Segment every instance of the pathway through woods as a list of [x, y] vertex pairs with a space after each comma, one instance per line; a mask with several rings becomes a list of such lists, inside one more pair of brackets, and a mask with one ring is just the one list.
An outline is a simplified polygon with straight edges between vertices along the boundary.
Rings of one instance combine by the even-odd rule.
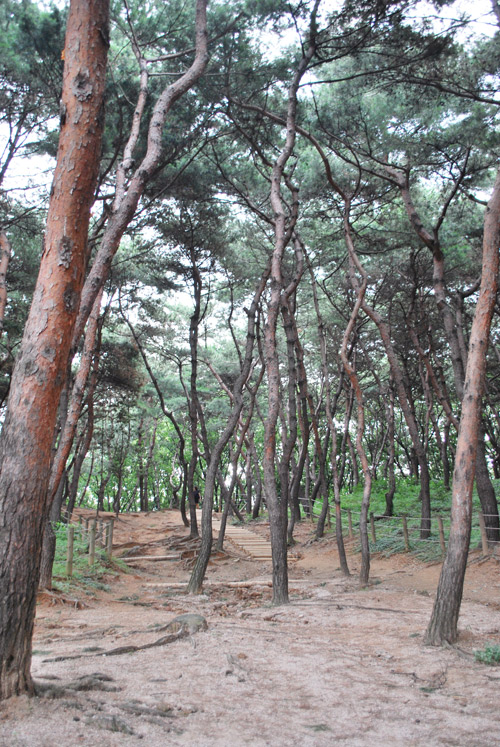
[[[272, 558], [270, 541], [266, 537], [262, 536], [251, 530], [252, 524], [250, 524], [250, 529], [236, 524], [228, 524], [225, 533], [225, 539], [229, 540], [236, 548], [241, 550], [255, 560], [266, 561], [271, 562]], [[215, 515], [212, 522], [214, 533], [218, 536], [221, 525], [220, 519]], [[199, 511], [201, 521], [201, 510], [200, 513]]]
[[[231, 540], [210, 562], [203, 595], [188, 596], [184, 593], [196, 549], [175, 511], [122, 516], [116, 523], [114, 553], [126, 556], [131, 571], [103, 579], [109, 589], [70, 590], [66, 595], [40, 595], [35, 635], [33, 670], [41, 697], [13, 699], [0, 706], [0, 743], [1, 747], [110, 746], [220, 745], [285, 746], [362, 745], [500, 745], [498, 722], [500, 669], [476, 663], [470, 654], [488, 642], [500, 644], [500, 580], [498, 562], [474, 555], [467, 573], [459, 649], [433, 649], [422, 646], [422, 638], [430, 613], [440, 565], [427, 566], [407, 556], [372, 559], [373, 585], [360, 591], [356, 578], [342, 578], [333, 537], [311, 543], [312, 529], [308, 523], [297, 526], [297, 544], [291, 552], [290, 573], [291, 604], [277, 609], [270, 606], [270, 561], [254, 559]], [[252, 525], [251, 534], [267, 541], [270, 531], [265, 523]], [[191, 627], [171, 620], [188, 612]], [[350, 561], [354, 574], [360, 561], [350, 547]], [[202, 615], [208, 627], [198, 624]]]

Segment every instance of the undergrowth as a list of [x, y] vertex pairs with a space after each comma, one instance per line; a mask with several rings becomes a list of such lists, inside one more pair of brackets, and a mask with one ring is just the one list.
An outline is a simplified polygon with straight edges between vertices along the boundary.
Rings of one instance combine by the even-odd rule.
[[485, 648], [481, 650], [476, 650], [474, 653], [475, 660], [482, 663], [493, 666], [500, 663], [500, 644], [490, 644], [485, 646]]
[[53, 568], [53, 588], [65, 593], [80, 588], [89, 596], [99, 590], [109, 590], [109, 586], [106, 582], [110, 577], [117, 576], [119, 572], [127, 572], [128, 568], [124, 562], [114, 558], [109, 559], [103, 549], [96, 547], [94, 564], [89, 565], [88, 544], [88, 534], [81, 527], [75, 527], [72, 576], [68, 577], [66, 571], [68, 525], [60, 523], [55, 526], [56, 540], [56, 550]]
[[[419, 498], [420, 486], [414, 479], [406, 478], [397, 482], [393, 505], [394, 513], [392, 517], [385, 516], [387, 484], [385, 480], [373, 481], [369, 511], [375, 515], [375, 527], [376, 541], [373, 542], [370, 525], [368, 529], [371, 552], [380, 553], [387, 557], [407, 551], [404, 538], [402, 516], [407, 517], [409, 551], [424, 562], [435, 562], [441, 559], [442, 553], [437, 516], [442, 517], [445, 542], [448, 543], [451, 507], [451, 490], [446, 489], [442, 481], [431, 480], [431, 536], [426, 539], [420, 539], [420, 518], [421, 506]], [[343, 534], [347, 535], [348, 518], [347, 511], [351, 511], [354, 534], [359, 537], [359, 519], [363, 488], [360, 483], [351, 493], [344, 491], [341, 495], [341, 504], [343, 512]], [[476, 491], [473, 493], [473, 511], [470, 547], [474, 549], [481, 546], [481, 538], [479, 524], [480, 503]], [[494, 481], [496, 490], [500, 490], [500, 481]], [[336, 531], [333, 524], [331, 531]]]

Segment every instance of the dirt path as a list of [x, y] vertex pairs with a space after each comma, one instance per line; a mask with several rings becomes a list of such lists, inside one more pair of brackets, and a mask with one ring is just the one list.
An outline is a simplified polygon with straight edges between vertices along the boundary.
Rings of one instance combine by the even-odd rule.
[[[341, 577], [333, 539], [310, 544], [311, 526], [298, 526], [298, 543], [292, 551], [290, 574], [291, 605], [280, 608], [270, 606], [270, 563], [251, 559], [228, 543], [229, 552], [210, 561], [205, 594], [189, 597], [175, 587], [153, 585], [186, 583], [193, 550], [181, 541], [187, 536], [177, 513], [168, 511], [148, 515], [120, 517], [115, 530], [116, 551], [161, 555], [184, 554], [179, 560], [136, 561], [128, 574], [108, 579], [112, 591], [81, 599], [87, 604], [81, 609], [42, 600], [38, 609], [32, 670], [38, 684], [57, 687], [56, 697], [15, 698], [0, 707], [0, 746], [17, 747], [166, 745], [233, 746], [412, 745], [500, 745], [499, 718], [500, 668], [475, 663], [470, 653], [488, 642], [500, 643], [500, 575], [497, 561], [475, 562], [469, 567], [461, 621], [460, 650], [424, 648], [421, 637], [429, 618], [439, 566], [426, 566], [409, 558], [373, 559], [373, 586], [359, 591], [356, 578]], [[166, 624], [184, 612], [203, 615], [209, 628], [178, 639]], [[268, 527], [259, 524], [254, 530], [267, 539]], [[350, 563], [354, 574], [359, 559], [351, 554]], [[237, 581], [248, 584], [234, 589], [227, 583]], [[163, 644], [144, 648], [163, 639]]]

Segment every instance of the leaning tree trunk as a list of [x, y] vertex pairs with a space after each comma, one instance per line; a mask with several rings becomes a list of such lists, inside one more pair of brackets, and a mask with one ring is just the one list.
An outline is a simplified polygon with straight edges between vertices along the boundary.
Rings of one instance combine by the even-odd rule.
[[482, 275], [480, 292], [470, 335], [462, 409], [456, 451], [455, 468], [453, 477], [451, 525], [447, 552], [442, 568], [432, 615], [426, 632], [425, 641], [433, 646], [456, 642], [458, 635], [457, 627], [469, 548], [472, 508], [472, 493], [475, 469], [476, 451], [480, 427], [481, 409], [490, 325], [495, 303], [498, 283], [500, 231], [500, 169], [497, 174], [494, 190], [486, 210], [484, 226]]
[[[439, 229], [451, 199], [447, 200], [437, 224], [431, 231], [426, 229], [411, 196], [409, 182], [409, 174], [389, 166], [385, 166], [386, 170], [394, 179], [400, 191], [405, 209], [412, 225], [420, 238], [433, 254], [433, 277], [434, 297], [441, 315], [449, 348], [457, 397], [461, 403], [464, 395], [465, 364], [467, 355], [463, 341], [462, 326], [448, 303], [445, 275], [445, 258], [439, 240]], [[490, 477], [485, 454], [484, 431], [480, 429], [478, 437], [480, 442], [477, 447], [476, 462], [476, 485], [484, 516], [488, 540], [497, 542], [500, 537], [500, 522], [494, 489]], [[465, 168], [455, 186], [456, 191], [465, 175]], [[494, 2], [494, 9], [499, 5]]]
[[72, 0], [69, 12], [65, 45], [65, 58], [61, 110], [61, 131], [40, 270], [20, 350], [13, 374], [7, 412], [0, 440], [1, 469], [0, 474], [0, 599], [0, 699], [34, 690], [30, 672], [32, 639], [43, 527], [48, 513], [47, 493], [54, 433], [60, 394], [64, 385], [72, 335], [79, 304], [87, 256], [87, 237], [90, 213], [97, 181], [104, 118], [103, 111], [109, 12], [107, 0]]

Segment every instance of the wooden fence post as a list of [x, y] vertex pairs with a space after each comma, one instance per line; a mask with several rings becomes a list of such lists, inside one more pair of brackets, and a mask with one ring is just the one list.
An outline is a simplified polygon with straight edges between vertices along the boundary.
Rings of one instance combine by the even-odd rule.
[[66, 575], [70, 577], [72, 576], [73, 566], [74, 537], [74, 526], [70, 525], [68, 528], [67, 541], [67, 548], [66, 571]]
[[446, 553], [446, 548], [445, 537], [444, 533], [443, 520], [441, 516], [438, 516], [437, 518], [439, 530], [439, 535], [442, 555], [444, 556]]
[[375, 528], [374, 513], [370, 511], [370, 521], [372, 540], [375, 545], [376, 543], [376, 537]]
[[407, 519], [406, 515], [403, 515], [402, 518], [403, 532], [405, 548], [405, 549], [408, 553], [410, 549], [409, 538], [407, 520]]
[[347, 509], [348, 521], [348, 535], [349, 539], [353, 539], [353, 531], [352, 518], [352, 514], [350, 509]]
[[98, 529], [97, 536], [101, 547], [105, 547], [104, 532], [104, 527], [103, 520], [99, 518], [98, 525]]
[[95, 558], [95, 553], [96, 531], [96, 520], [93, 520], [90, 531], [89, 552], [89, 565], [93, 565]]
[[482, 547], [482, 553], [485, 557], [489, 555], [489, 549], [486, 528], [485, 523], [484, 516], [483, 512], [479, 512], [479, 523], [481, 535]]
[[114, 519], [110, 517], [107, 527], [107, 555], [108, 559], [111, 559], [112, 555], [113, 532], [114, 526]]

